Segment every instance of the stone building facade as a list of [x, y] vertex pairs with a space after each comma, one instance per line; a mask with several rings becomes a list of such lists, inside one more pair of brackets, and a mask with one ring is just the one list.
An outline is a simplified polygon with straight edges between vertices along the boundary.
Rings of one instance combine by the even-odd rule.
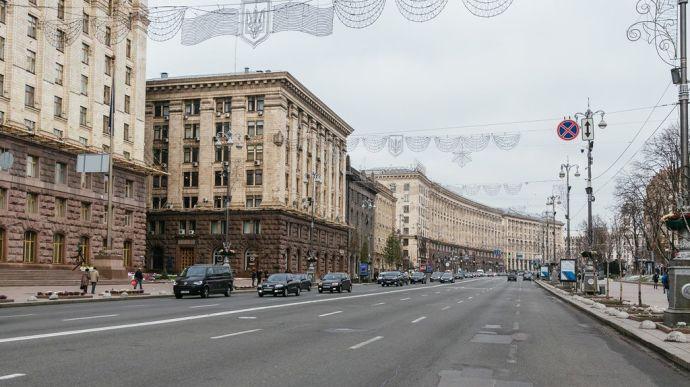
[[[0, 172], [0, 263], [22, 267], [60, 268], [75, 264], [78, 256], [76, 247], [81, 243], [86, 260], [102, 250], [106, 231], [104, 215], [106, 205], [105, 174], [81, 174], [76, 171], [77, 154], [114, 152], [114, 198], [113, 250], [124, 257], [125, 263], [130, 268], [139, 264], [145, 250], [145, 231], [146, 176], [151, 170], [144, 161], [144, 127], [146, 24], [141, 16], [144, 5], [138, 1], [118, 3], [119, 9], [131, 15], [131, 28], [110, 32], [101, 21], [107, 20], [107, 2], [70, 1], [70, 7], [80, 7], [80, 18], [60, 7], [40, 7], [31, 1], [20, 7], [8, 2], [0, 2], [0, 150], [14, 160], [11, 167]], [[114, 102], [116, 108], [113, 139], [107, 126], [113, 76], [118, 87]], [[68, 35], [53, 21], [61, 21], [66, 25], [80, 25], [80, 30]]]
[[556, 244], [555, 257], [555, 262], [564, 257], [563, 223], [544, 218], [535, 217], [511, 211], [505, 211], [503, 218], [506, 232], [506, 244], [503, 253], [504, 265], [509, 270], [518, 270], [533, 269], [535, 264], [554, 262], [553, 238], [555, 237]]
[[[202, 76], [172, 77], [162, 76], [147, 82], [146, 128], [149, 159], [167, 171], [167, 175], [153, 177], [150, 182], [147, 252], [151, 269], [177, 271], [192, 263], [209, 263], [222, 257], [224, 240], [230, 243], [232, 267], [238, 275], [247, 275], [252, 270], [305, 272], [311, 267], [317, 274], [336, 269], [348, 270], [354, 266], [348, 257], [348, 233], [346, 223], [346, 139], [353, 129], [288, 72], [251, 72], [247, 69], [244, 73]], [[229, 210], [226, 214], [226, 197], [230, 190]], [[312, 214], [315, 221], [311, 241], [310, 234]], [[314, 262], [310, 262], [310, 250], [314, 251]], [[226, 229], [226, 215], [230, 223]]]
[[377, 190], [375, 201], [374, 227], [373, 260], [373, 270], [380, 272], [389, 268], [384, 259], [384, 253], [388, 238], [391, 234], [396, 232], [396, 198], [390, 189], [377, 181], [370, 179], [374, 184]]
[[346, 220], [349, 227], [350, 225], [349, 251], [352, 262], [362, 262], [373, 263], [374, 256], [375, 228], [376, 223], [375, 216], [375, 205], [378, 192], [378, 187], [375, 182], [359, 171], [349, 165], [349, 160], [348, 158], [347, 177], [347, 215]]

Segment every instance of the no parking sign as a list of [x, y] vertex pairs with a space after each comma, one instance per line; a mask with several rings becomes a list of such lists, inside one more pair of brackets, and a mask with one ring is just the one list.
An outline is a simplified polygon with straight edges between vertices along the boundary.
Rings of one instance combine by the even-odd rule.
[[565, 141], [570, 141], [577, 138], [578, 134], [579, 134], [580, 128], [576, 121], [569, 119], [561, 121], [557, 127], [557, 134], [559, 138]]

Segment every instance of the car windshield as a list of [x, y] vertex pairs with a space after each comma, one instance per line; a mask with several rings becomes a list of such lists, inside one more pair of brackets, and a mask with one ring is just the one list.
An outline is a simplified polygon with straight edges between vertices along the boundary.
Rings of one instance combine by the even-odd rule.
[[267, 280], [269, 282], [283, 282], [287, 281], [288, 274], [273, 274], [269, 276]]
[[191, 266], [187, 268], [180, 274], [180, 277], [189, 277], [200, 276], [204, 276], [207, 270], [207, 267], [199, 266]]
[[439, 272], [435, 272], [431, 275], [435, 277], [437, 276], [441, 276], [442, 274]]
[[323, 277], [324, 280], [339, 280], [341, 277], [341, 275], [337, 274], [328, 274]]
[[385, 272], [383, 276], [387, 278], [396, 277], [398, 276], [398, 273], [396, 272], [387, 272], [386, 274]]

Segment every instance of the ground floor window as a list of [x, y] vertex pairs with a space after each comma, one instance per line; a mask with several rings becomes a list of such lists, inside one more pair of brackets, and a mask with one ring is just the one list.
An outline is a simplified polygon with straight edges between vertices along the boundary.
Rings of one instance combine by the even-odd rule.
[[125, 267], [131, 267], [132, 265], [132, 242], [128, 240], [124, 242], [123, 249], [123, 263]]
[[55, 233], [53, 237], [53, 257], [52, 264], [60, 264], [64, 263], [65, 245], [65, 236], [59, 233]]
[[90, 261], [90, 238], [85, 236], [81, 236], [79, 241], [78, 248], [79, 258], [85, 263], [89, 263]]
[[24, 239], [23, 260], [26, 263], [32, 263], [36, 262], [37, 254], [37, 233], [33, 231], [26, 231], [24, 235]]

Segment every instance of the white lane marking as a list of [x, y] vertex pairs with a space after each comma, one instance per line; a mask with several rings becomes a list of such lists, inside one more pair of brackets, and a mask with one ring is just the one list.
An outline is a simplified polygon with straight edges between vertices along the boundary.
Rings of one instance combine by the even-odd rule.
[[143, 307], [148, 305], [146, 304], [138, 304], [134, 305], [126, 305], [126, 307]]
[[433, 292], [436, 294], [441, 294], [441, 292]]
[[441, 309], [442, 311], [450, 309], [450, 306], [447, 306]]
[[384, 303], [386, 302], [380, 302], [375, 304], [371, 305], [373, 306], [377, 306], [386, 304]]
[[511, 364], [513, 364], [517, 363], [517, 344], [512, 344], [509, 351], [508, 356], [507, 362]]
[[520, 311], [518, 309], [515, 314], [516, 316], [519, 315], [520, 315]]
[[423, 294], [422, 297], [427, 297], [428, 295], [427, 294]]
[[[219, 312], [175, 318], [109, 326], [66, 331], [62, 331], [40, 334], [14, 337], [0, 338], [0, 344], [3, 343], [33, 340], [57, 337], [116, 330], [127, 329], [159, 325], [217, 317], [250, 312], [274, 309], [302, 305], [330, 302], [337, 302], [354, 298], [360, 298], [399, 293], [403, 290], [389, 290], [391, 291], [377, 292], [339, 297], [327, 298], [287, 303], [285, 303], [235, 310], [230, 310]], [[437, 287], [443, 285], [432, 285], [426, 288], [416, 288], [411, 290], [419, 290]]]
[[10, 374], [2, 376], [0, 376], [0, 380], [7, 380], [16, 378], [24, 376], [26, 376], [26, 374], [20, 373], [16, 373], [14, 374]]
[[502, 326], [500, 325], [486, 325], [485, 324], [484, 329], [501, 329]]
[[324, 317], [337, 314], [342, 313], [342, 311], [335, 311], [333, 312], [327, 313], [319, 315], [317, 316], [320, 317]]
[[239, 316], [238, 319], [255, 319], [258, 317], [252, 316]]
[[513, 330], [519, 330], [519, 322], [514, 322], [513, 325]]
[[456, 303], [460, 304], [463, 303], [463, 300], [461, 300]]
[[470, 296], [467, 298], [468, 300], [473, 298], [474, 297]]
[[410, 322], [413, 324], [417, 324], [416, 323], [423, 320], [427, 318], [426, 316], [422, 316]]
[[412, 299], [409, 297], [405, 298], [400, 299], [400, 301], [404, 301]]
[[21, 314], [17, 315], [8, 315], [0, 316], [0, 318], [9, 318], [24, 317], [33, 316], [36, 314]]
[[252, 330], [242, 331], [218, 336], [210, 337], [210, 339], [219, 339], [229, 337], [236, 336], [244, 334], [251, 333], [263, 330], [261, 329], [254, 329]]
[[104, 315], [92, 316], [73, 318], [65, 319], [62, 320], [63, 322], [72, 321], [82, 320], [93, 319], [103, 318], [114, 317], [118, 316], [120, 314], [112, 314], [108, 315]]
[[188, 308], [199, 308], [210, 307], [217, 306], [220, 304], [206, 304], [202, 305], [191, 306]]
[[354, 345], [348, 348], [351, 349], [357, 349], [362, 347], [379, 340], [383, 338], [383, 336], [377, 336], [370, 339], [355, 345]]
[[516, 307], [520, 307], [520, 306], [519, 302], [517, 305], [516, 303]]

